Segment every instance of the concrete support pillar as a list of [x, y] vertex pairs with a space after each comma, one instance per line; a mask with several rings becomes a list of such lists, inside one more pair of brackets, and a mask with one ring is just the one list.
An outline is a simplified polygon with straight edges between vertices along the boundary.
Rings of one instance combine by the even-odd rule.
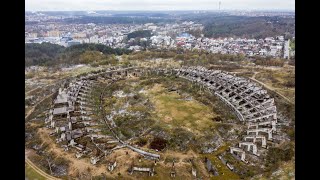
[[244, 151], [241, 155], [241, 160], [244, 161], [245, 161], [245, 155]]
[[272, 131], [269, 131], [268, 134], [268, 140], [272, 140]]
[[253, 145], [253, 154], [257, 155], [257, 146], [255, 145]]
[[271, 122], [272, 126], [272, 131], [276, 131], [276, 121], [273, 121]]
[[72, 130], [72, 124], [69, 120], [68, 126], [69, 124], [69, 130]]
[[267, 143], [266, 142], [266, 138], [262, 138], [262, 147], [266, 148]]

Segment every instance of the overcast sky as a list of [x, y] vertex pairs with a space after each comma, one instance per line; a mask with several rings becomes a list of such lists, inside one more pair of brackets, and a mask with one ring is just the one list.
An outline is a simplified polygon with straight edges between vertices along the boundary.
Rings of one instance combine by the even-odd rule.
[[221, 2], [221, 9], [228, 10], [234, 9], [243, 10], [295, 10], [295, 0], [29, 0], [25, 0], [26, 6], [26, 11], [46, 11], [69, 10], [82, 10], [86, 11], [91, 10], [148, 10], [152, 11], [163, 10], [217, 10], [219, 6], [219, 1]]

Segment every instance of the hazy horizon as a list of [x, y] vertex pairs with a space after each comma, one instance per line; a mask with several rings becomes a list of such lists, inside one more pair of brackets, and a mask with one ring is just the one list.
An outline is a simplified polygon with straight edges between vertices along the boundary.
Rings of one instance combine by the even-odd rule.
[[103, 11], [101, 10], [110, 11], [210, 11], [219, 10], [219, 2], [221, 2], [220, 9], [223, 10], [239, 10], [252, 11], [256, 10], [261, 11], [295, 11], [295, 0], [280, 0], [282, 1], [274, 0], [151, 0], [118, 0], [116, 1], [108, 0], [41, 0], [25, 0], [25, 11]]

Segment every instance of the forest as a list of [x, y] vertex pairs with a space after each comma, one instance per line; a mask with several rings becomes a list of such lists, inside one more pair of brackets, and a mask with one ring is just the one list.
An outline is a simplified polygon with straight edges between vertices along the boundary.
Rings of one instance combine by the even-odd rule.
[[[62, 64], [76, 64], [83, 63], [88, 62], [86, 63], [93, 61], [90, 59], [97, 59], [106, 60], [110, 59], [111, 55], [117, 55], [128, 54], [132, 51], [126, 49], [116, 48], [112, 48], [105, 45], [99, 44], [91, 44], [93, 43], [85, 44], [81, 44], [68, 47], [67, 48], [59, 45], [48, 43], [37, 44], [35, 43], [25, 44], [25, 66], [31, 66], [35, 65], [50, 66]], [[115, 60], [112, 58], [111, 62]], [[107, 61], [103, 63], [108, 63]]]
[[98, 24], [136, 24], [155, 23], [166, 22], [170, 22], [172, 21], [171, 19], [161, 18], [152, 18], [143, 16], [139, 17], [132, 17], [112, 16], [108, 17], [106, 16], [82, 16], [84, 17], [74, 18], [67, 18], [62, 20], [64, 23], [81, 24], [93, 23]]
[[[234, 55], [230, 54], [210, 53], [203, 51], [193, 51], [180, 49], [164, 50], [154, 50], [150, 49], [147, 51], [133, 52], [127, 49], [114, 48], [101, 44], [82, 44], [71, 46], [66, 48], [58, 45], [48, 43], [36, 44], [26, 44], [25, 49], [25, 67], [35, 65], [46, 66], [63, 65], [86, 64], [90, 64], [95, 66], [105, 64], [115, 64], [116, 62], [115, 55], [131, 54], [125, 58], [128, 60], [140, 60], [160, 58], [171, 58], [177, 61], [183, 61], [183, 65], [197, 65], [208, 66], [211, 64], [217, 64], [228, 61], [231, 62], [238, 62], [248, 60], [243, 54]], [[249, 60], [257, 65], [268, 66], [277, 66], [282, 67], [286, 63], [284, 59], [257, 56], [250, 58], [252, 60]], [[294, 66], [294, 61], [289, 64]]]
[[140, 31], [135, 31], [130, 33], [126, 36], [128, 36], [128, 39], [135, 38], [150, 38], [152, 35], [150, 30], [138, 30]]
[[281, 17], [277, 16], [273, 17], [258, 17], [240, 16], [222, 15], [212, 14], [208, 14], [200, 15], [192, 15], [184, 17], [183, 20], [188, 21], [194, 21], [200, 23], [204, 25], [204, 31], [203, 29], [204, 36], [216, 38], [221, 37], [228, 37], [232, 36], [236, 37], [257, 38], [263, 38], [272, 36], [285, 35], [287, 39], [295, 35], [295, 17]]

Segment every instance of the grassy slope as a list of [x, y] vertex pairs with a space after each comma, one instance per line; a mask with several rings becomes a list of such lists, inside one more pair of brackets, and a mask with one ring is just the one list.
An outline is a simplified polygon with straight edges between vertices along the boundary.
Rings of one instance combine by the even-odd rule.
[[259, 73], [256, 75], [256, 79], [266, 84], [271, 87], [273, 87], [276, 91], [290, 99], [292, 101], [296, 100], [295, 99], [295, 89], [294, 87], [290, 88], [287, 88], [284, 84], [291, 78], [295, 78], [295, 76], [294, 71], [282, 70], [280, 71], [267, 71]]
[[47, 179], [39, 174], [34, 170], [27, 164], [25, 166], [25, 176], [30, 180], [45, 180]]

